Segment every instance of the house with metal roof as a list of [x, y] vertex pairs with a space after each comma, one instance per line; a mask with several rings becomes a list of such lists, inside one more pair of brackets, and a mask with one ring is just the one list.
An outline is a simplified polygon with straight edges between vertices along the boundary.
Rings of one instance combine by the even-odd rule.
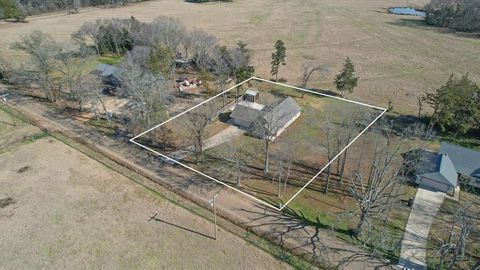
[[251, 91], [245, 95], [242, 101], [238, 102], [235, 106], [230, 116], [234, 125], [246, 130], [251, 135], [258, 138], [265, 138], [265, 136], [269, 136], [272, 140], [278, 136], [291, 124], [300, 116], [301, 110], [300, 106], [290, 97], [285, 98], [271, 104], [265, 105], [252, 101], [258, 99], [258, 92], [253, 92]]

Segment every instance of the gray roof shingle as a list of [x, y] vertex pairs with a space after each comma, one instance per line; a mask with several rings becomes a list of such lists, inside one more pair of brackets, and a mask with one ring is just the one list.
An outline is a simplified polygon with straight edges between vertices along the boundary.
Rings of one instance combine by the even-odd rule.
[[480, 174], [480, 152], [467, 148], [451, 144], [445, 142], [441, 142], [441, 146], [438, 154], [447, 154], [450, 158], [453, 163], [455, 168], [457, 172], [464, 175], [475, 176], [476, 174]]
[[[423, 172], [420, 175], [429, 177], [428, 178], [436, 180], [440, 182], [447, 183], [453, 186], [457, 186], [458, 175], [452, 162], [449, 156], [445, 154], [438, 154], [433, 157], [433, 161], [430, 156], [430, 159], [425, 164], [434, 165], [433, 171], [431, 166], [426, 167], [422, 167]], [[432, 164], [431, 161], [435, 162]]]
[[[265, 107], [261, 110], [257, 110], [251, 107], [243, 105], [240, 103], [236, 105], [231, 115], [232, 118], [241, 120], [245, 122], [250, 122], [250, 126], [249, 129], [252, 134], [256, 136], [264, 136], [266, 126], [270, 131], [277, 132], [289, 122], [294, 117], [301, 111], [300, 106], [290, 96], [284, 99], [269, 105]], [[270, 124], [275, 126], [268, 126]]]

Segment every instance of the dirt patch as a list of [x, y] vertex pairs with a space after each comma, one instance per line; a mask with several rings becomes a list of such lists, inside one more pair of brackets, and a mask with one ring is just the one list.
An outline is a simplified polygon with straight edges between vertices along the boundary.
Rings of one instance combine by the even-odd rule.
[[10, 197], [8, 197], [0, 199], [0, 208], [4, 208], [10, 205], [10, 204], [14, 204], [15, 202], [15, 200], [14, 199]]
[[20, 168], [17, 170], [17, 173], [23, 173], [30, 169], [30, 166], [24, 166]]

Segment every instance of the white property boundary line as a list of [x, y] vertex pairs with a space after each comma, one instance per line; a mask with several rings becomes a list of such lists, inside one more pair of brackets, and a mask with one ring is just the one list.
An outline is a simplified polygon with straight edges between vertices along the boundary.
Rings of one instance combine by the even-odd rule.
[[[314, 180], [334, 161], [349, 147], [381, 117], [384, 115], [387, 109], [364, 103], [346, 99], [301, 88], [260, 78], [256, 77], [251, 77], [216, 95], [175, 116], [149, 129], [130, 139], [131, 142], [160, 156], [170, 161], [205, 177], [238, 192], [247, 197], [272, 208], [280, 211], [285, 207], [309, 185]], [[251, 80], [255, 80], [295, 89], [300, 91], [336, 99], [383, 111], [364, 129], [345, 147], [331, 160], [315, 175], [281, 207], [277, 207], [253, 196], [243, 191], [229, 185], [219, 180], [182, 163], [152, 149], [134, 140], [157, 128], [177, 118], [202, 105], [222, 95]]]

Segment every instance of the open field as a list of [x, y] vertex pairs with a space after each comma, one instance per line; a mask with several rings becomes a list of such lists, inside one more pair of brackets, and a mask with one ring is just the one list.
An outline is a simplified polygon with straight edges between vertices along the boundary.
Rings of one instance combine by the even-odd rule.
[[[400, 112], [415, 114], [416, 108], [415, 94], [424, 91], [433, 91], [446, 81], [450, 73], [461, 74], [469, 72], [472, 79], [479, 82], [480, 78], [478, 71], [480, 64], [480, 39], [465, 37], [459, 34], [446, 33], [441, 30], [423, 25], [419, 18], [386, 14], [386, 8], [393, 6], [404, 6], [406, 1], [394, 0], [339, 1], [335, 0], [309, 1], [295, 1], [239, 0], [229, 3], [194, 4], [176, 0], [148, 1], [147, 2], [122, 8], [110, 9], [89, 9], [77, 15], [46, 16], [25, 24], [0, 24], [0, 50], [11, 59], [16, 59], [16, 52], [9, 50], [9, 45], [22, 35], [34, 30], [41, 30], [49, 33], [60, 41], [67, 41], [72, 33], [84, 22], [102, 18], [117, 17], [128, 18], [132, 15], [143, 21], [151, 21], [154, 17], [162, 15], [176, 17], [182, 20], [188, 26], [201, 28], [218, 36], [222, 44], [233, 46], [239, 39], [247, 42], [254, 51], [253, 60], [258, 76], [269, 77], [271, 55], [274, 42], [278, 39], [284, 40], [287, 48], [287, 65], [280, 68], [280, 77], [284, 77], [291, 84], [299, 81], [301, 64], [308, 62], [326, 64], [331, 67], [331, 72], [323, 77], [313, 76], [309, 87], [333, 89], [333, 80], [346, 56], [351, 57], [361, 78], [357, 90], [349, 96], [354, 99], [385, 107], [390, 99], [393, 103], [394, 109]], [[408, 1], [408, 5], [423, 6], [427, 0]]]
[[[242, 239], [222, 230], [218, 230], [218, 240], [212, 240], [213, 224], [168, 201], [62, 143], [50, 137], [35, 140], [28, 140], [0, 155], [0, 229], [0, 264], [2, 269], [30, 269], [35, 268], [58, 269], [204, 269], [227, 269], [233, 267], [240, 269], [290, 269], [288, 265], [278, 262], [270, 255], [248, 244]], [[14, 137], [20, 140], [36, 129], [24, 123], [17, 126], [17, 130], [25, 130], [19, 134], [12, 128], [5, 129], [5, 123], [0, 123], [0, 144]], [[8, 119], [8, 115], [0, 110], [0, 120]], [[149, 218], [156, 214], [155, 219]]]

